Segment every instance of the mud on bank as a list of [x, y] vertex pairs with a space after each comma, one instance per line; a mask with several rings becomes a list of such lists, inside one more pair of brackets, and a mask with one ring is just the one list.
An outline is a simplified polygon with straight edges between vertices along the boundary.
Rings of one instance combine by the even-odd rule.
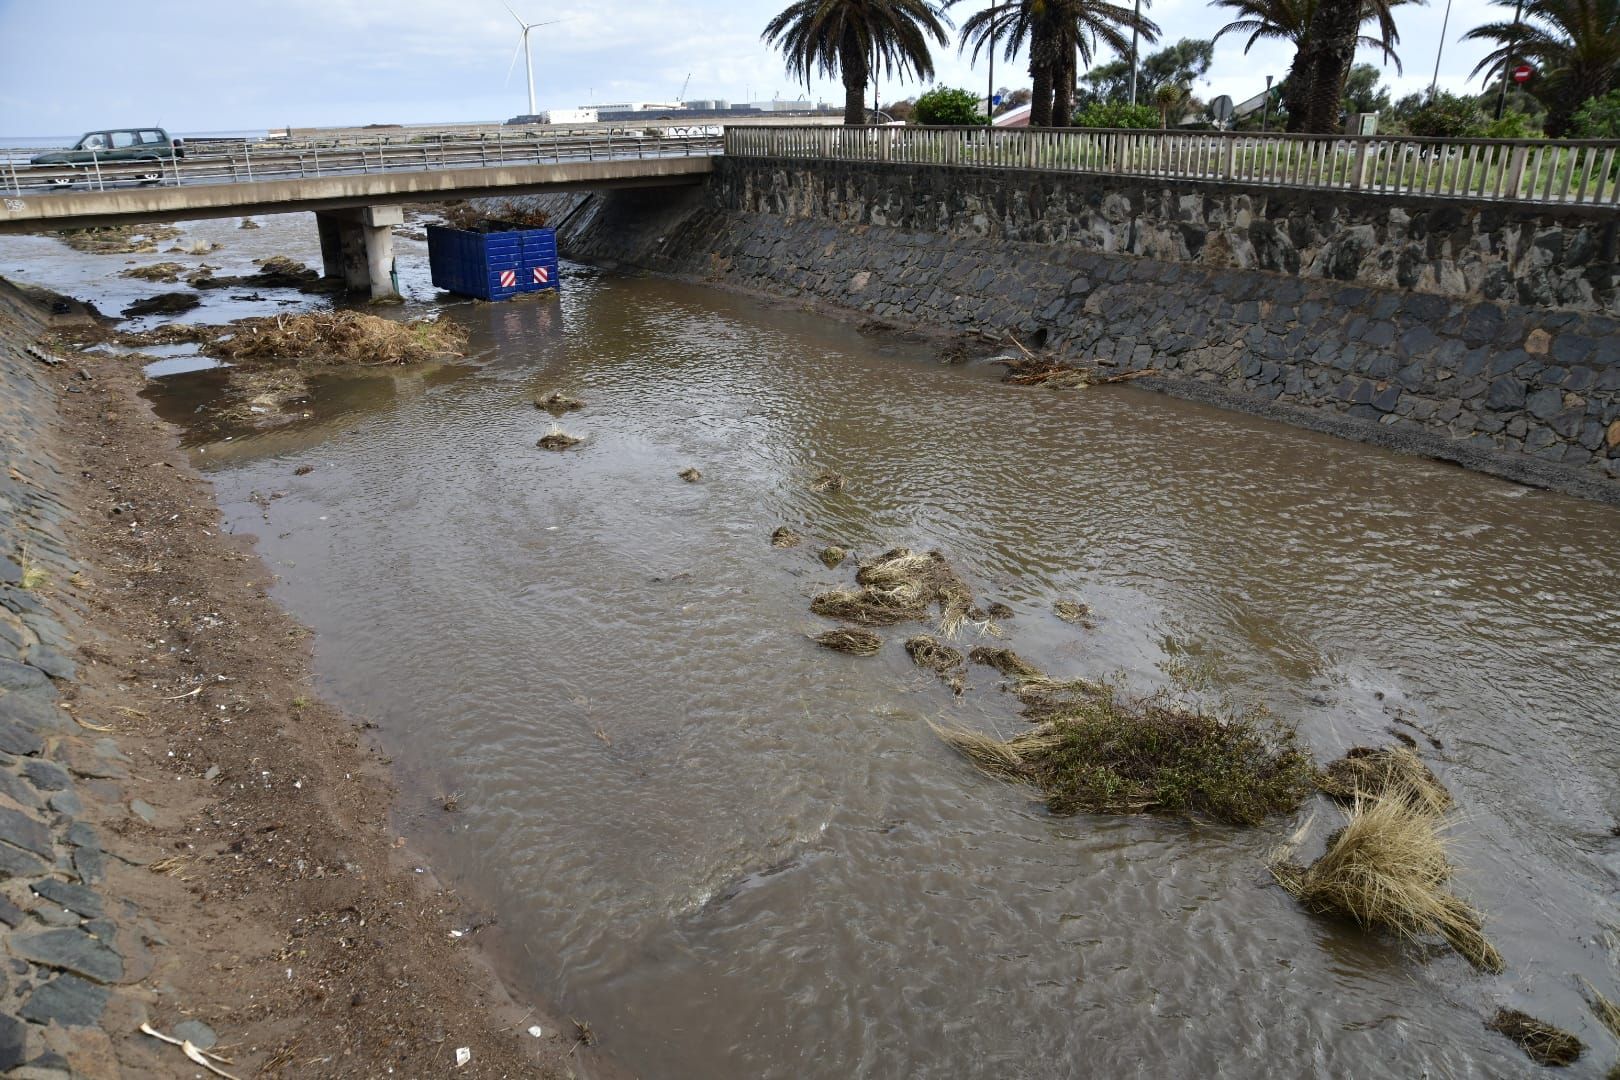
[[[43, 1076], [170, 1076], [197, 1071], [177, 1048], [140, 1033], [140, 1023], [212, 1046], [230, 1075], [342, 1076], [439, 1075], [451, 1071], [460, 1047], [472, 1054], [457, 1076], [572, 1075], [588, 1064], [569, 1023], [512, 1002], [478, 954], [476, 927], [488, 922], [439, 885], [388, 822], [392, 793], [386, 762], [348, 719], [320, 703], [310, 686], [308, 633], [267, 598], [270, 575], [245, 538], [223, 537], [213, 494], [139, 395], [145, 379], [127, 360], [30, 345], [47, 330], [45, 316], [0, 281], [0, 381], [15, 404], [24, 385], [35, 400], [29, 446], [7, 445], [5, 481], [40, 497], [0, 503], [0, 515], [30, 504], [46, 509], [20, 525], [35, 541], [26, 590], [6, 584], [7, 609], [57, 612], [68, 629], [54, 651], [32, 637], [38, 668], [6, 662], [2, 705], [18, 706], [27, 688], [32, 711], [6, 710], [6, 777], [0, 777], [1, 840], [29, 839], [37, 850], [14, 855], [0, 901], [6, 948], [16, 959], [3, 987], [0, 1067], [33, 1064]], [[67, 538], [58, 551], [47, 534], [58, 523]], [[10, 619], [0, 623], [0, 639], [20, 636]], [[612, 1073], [608, 1065], [591, 1061], [591, 1075]]]

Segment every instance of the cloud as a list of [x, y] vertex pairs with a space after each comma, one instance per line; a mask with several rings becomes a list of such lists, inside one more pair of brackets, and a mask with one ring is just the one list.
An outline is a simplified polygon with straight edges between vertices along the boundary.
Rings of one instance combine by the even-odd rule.
[[[287, 124], [497, 120], [527, 109], [522, 65], [507, 78], [519, 27], [499, 0], [284, 0], [278, 3], [199, 4], [180, 0], [77, 0], [72, 4], [0, 4], [0, 97], [6, 101], [7, 135], [68, 135], [101, 124], [160, 121], [178, 131], [256, 129]], [[739, 100], [803, 96], [759, 33], [784, 0], [622, 0], [615, 5], [576, 0], [512, 2], [524, 19], [557, 22], [532, 32], [536, 87], [542, 108], [583, 104], [589, 99], [670, 101], [691, 73], [689, 97]], [[1263, 90], [1265, 74], [1281, 79], [1292, 57], [1289, 47], [1266, 42], [1244, 56], [1239, 39], [1221, 41], [1203, 96], [1225, 93], [1240, 99]], [[1445, 7], [1440, 4], [1399, 8], [1405, 76], [1385, 78], [1403, 92], [1428, 86]], [[1483, 0], [1454, 0], [1441, 74], [1441, 85], [1460, 90], [1482, 50], [1456, 41], [1466, 29], [1499, 14]], [[1155, 0], [1149, 10], [1168, 40], [1211, 35], [1226, 20], [1224, 11], [1195, 0]], [[958, 55], [954, 41], [935, 55], [940, 83], [976, 88], [984, 85], [987, 69]], [[1028, 85], [1024, 63], [997, 61], [998, 85]], [[810, 96], [841, 103], [843, 90], [836, 80], [814, 79]], [[885, 79], [879, 90], [884, 101], [915, 94], [919, 85]], [[74, 71], [93, 71], [94, 78], [63, 78]], [[959, 22], [971, 8], [963, 4], [952, 13]]]

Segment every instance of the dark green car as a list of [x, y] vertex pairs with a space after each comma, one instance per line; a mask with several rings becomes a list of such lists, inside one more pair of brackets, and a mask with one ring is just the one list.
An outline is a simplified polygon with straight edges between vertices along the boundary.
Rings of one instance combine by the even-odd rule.
[[[152, 178], [157, 179], [160, 164], [184, 155], [183, 139], [172, 139], [162, 128], [141, 128], [137, 129], [110, 129], [86, 133], [73, 147], [67, 150], [39, 155], [31, 159], [31, 164], [38, 166], [70, 166], [74, 167], [131, 162], [150, 162], [154, 168]], [[70, 182], [65, 179], [58, 183]]]

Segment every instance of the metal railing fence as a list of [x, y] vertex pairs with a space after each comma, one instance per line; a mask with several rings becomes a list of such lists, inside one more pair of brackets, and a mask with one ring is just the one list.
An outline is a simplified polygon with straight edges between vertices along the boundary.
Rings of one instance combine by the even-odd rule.
[[724, 148], [728, 156], [844, 160], [1002, 169], [1021, 169], [1236, 183], [1262, 186], [1549, 204], [1620, 206], [1620, 142], [1564, 140], [1459, 140], [1393, 136], [1342, 136], [1137, 130], [944, 128], [940, 127], [728, 127]]
[[560, 130], [554, 134], [468, 138], [448, 136], [397, 141], [348, 140], [324, 144], [318, 140], [294, 145], [267, 142], [209, 143], [177, 158], [146, 161], [105, 161], [98, 155], [85, 165], [29, 165], [28, 158], [44, 151], [9, 150], [0, 161], [0, 193], [24, 196], [67, 190], [100, 190], [127, 185], [182, 185], [296, 179], [383, 172], [432, 170], [713, 155], [722, 150], [720, 135], [650, 135], [633, 131], [582, 134]]

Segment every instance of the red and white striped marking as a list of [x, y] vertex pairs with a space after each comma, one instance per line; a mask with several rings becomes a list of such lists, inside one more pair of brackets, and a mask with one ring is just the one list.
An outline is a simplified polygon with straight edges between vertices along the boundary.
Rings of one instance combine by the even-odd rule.
[[540, 285], [546, 285], [549, 281], [549, 270], [544, 267], [533, 267], [533, 283]]
[[516, 283], [516, 270], [501, 270], [499, 281], [502, 288], [507, 288], [514, 287]]

